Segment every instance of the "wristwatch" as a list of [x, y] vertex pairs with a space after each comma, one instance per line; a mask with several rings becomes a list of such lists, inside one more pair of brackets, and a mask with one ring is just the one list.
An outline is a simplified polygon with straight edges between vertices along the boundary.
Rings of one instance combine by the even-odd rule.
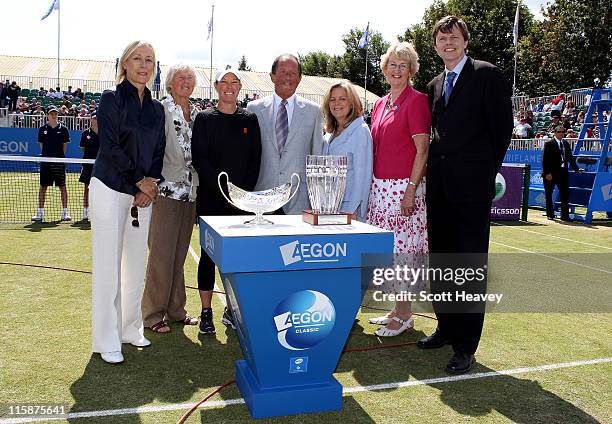
[[414, 186], [416, 189], [418, 186], [418, 184], [413, 182], [414, 181], [409, 181], [409, 183], [407, 184]]

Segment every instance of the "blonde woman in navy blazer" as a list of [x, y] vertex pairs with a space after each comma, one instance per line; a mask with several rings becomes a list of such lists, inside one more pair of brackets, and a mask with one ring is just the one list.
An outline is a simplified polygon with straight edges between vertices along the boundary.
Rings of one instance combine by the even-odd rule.
[[341, 211], [353, 213], [356, 219], [360, 221], [365, 221], [372, 178], [373, 158], [373, 150], [372, 137], [369, 129], [363, 118], [363, 108], [355, 88], [349, 81], [342, 81], [331, 86], [324, 99], [322, 108], [325, 121], [325, 131], [323, 151], [323, 155], [343, 155], [348, 157], [348, 168], [346, 190], [341, 206]]

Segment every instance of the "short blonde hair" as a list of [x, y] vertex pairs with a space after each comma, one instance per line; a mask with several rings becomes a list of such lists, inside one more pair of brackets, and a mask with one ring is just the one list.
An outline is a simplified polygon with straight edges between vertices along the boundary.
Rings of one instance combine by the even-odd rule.
[[380, 66], [382, 71], [385, 72], [389, 61], [391, 57], [395, 57], [401, 60], [407, 61], [409, 65], [408, 74], [409, 72], [409, 80], [419, 71], [419, 62], [418, 55], [412, 44], [408, 42], [400, 42], [390, 46], [385, 54], [381, 55], [381, 62]]
[[[123, 52], [122, 56], [120, 58], [118, 63], [116, 79], [116, 83], [119, 84], [126, 78], [126, 69], [124, 64], [127, 60], [133, 53], [136, 49], [142, 46], [147, 46], [151, 48], [153, 52], [153, 59], [154, 65], [156, 62], [156, 56], [154, 47], [150, 43], [146, 41], [140, 40], [136, 40], [127, 45]], [[148, 85], [154, 80], [155, 76], [155, 68], [150, 79], [147, 83]]]
[[182, 71], [186, 71], [193, 75], [194, 81], [194, 89], [197, 84], [197, 76], [194, 69], [190, 66], [185, 64], [178, 64], [170, 67], [167, 72], [165, 82], [165, 88], [167, 93], [171, 94], [171, 89], [172, 81], [176, 73]]
[[355, 87], [352, 83], [347, 80], [342, 80], [329, 88], [324, 98], [322, 107], [325, 123], [324, 128], [326, 132], [333, 133], [338, 127], [338, 122], [332, 114], [329, 106], [329, 102], [332, 90], [339, 87], [344, 88], [346, 92], [348, 102], [349, 102], [351, 109], [347, 117], [347, 122], [350, 123], [355, 119], [363, 114], [363, 108]]

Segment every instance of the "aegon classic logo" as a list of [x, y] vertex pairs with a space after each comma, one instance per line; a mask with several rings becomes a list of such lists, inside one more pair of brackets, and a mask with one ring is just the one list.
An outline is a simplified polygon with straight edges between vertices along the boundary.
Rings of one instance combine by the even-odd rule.
[[310, 263], [325, 262], [338, 262], [341, 257], [346, 257], [347, 253], [347, 244], [337, 242], [333, 243], [329, 242], [324, 244], [318, 243], [301, 243], [296, 240], [279, 247], [282, 258], [285, 266], [301, 261]]
[[305, 350], [319, 343], [328, 336], [334, 327], [335, 319], [335, 309], [329, 298], [322, 293], [310, 289], [293, 293], [279, 303], [275, 309], [273, 319], [278, 333], [277, 337], [280, 344], [288, 350]]
[[214, 253], [214, 239], [210, 233], [209, 234], [208, 229], [206, 229], [204, 234], [205, 248], [211, 252], [212, 253]]
[[612, 183], [606, 185], [601, 187], [602, 191], [602, 195], [605, 202], [609, 201], [611, 198], [612, 200]]

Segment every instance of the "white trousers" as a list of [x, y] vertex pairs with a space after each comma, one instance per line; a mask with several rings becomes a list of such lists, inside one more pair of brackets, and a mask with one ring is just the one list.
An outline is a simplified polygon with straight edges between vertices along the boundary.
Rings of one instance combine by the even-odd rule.
[[129, 213], [135, 197], [111, 189], [96, 178], [92, 178], [89, 187], [90, 217], [92, 232], [92, 334], [93, 352], [105, 352], [120, 351], [122, 343], [136, 342], [143, 339], [143, 324], [141, 308], [146, 262], [147, 241], [152, 207], [138, 208], [139, 227], [132, 226], [133, 219]]

